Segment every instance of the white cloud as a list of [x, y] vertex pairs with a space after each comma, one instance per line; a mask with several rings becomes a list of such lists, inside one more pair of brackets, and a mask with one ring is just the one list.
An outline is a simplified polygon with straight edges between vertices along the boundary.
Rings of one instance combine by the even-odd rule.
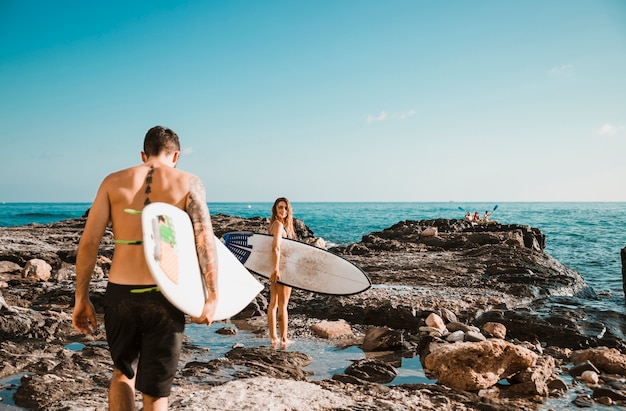
[[50, 151], [46, 151], [48, 152], [44, 152], [41, 156], [42, 159], [46, 159], [59, 158], [60, 156], [58, 153]]
[[556, 66], [554, 67], [549, 70], [549, 74], [558, 76], [559, 75], [565, 75], [573, 73], [574, 68], [572, 64], [564, 64], [566, 65]]
[[596, 130], [595, 134], [599, 136], [614, 136], [622, 134], [626, 129], [626, 127], [622, 126], [617, 126], [607, 123], [606, 123]]
[[410, 110], [400, 113], [397, 114], [397, 118], [401, 120], [411, 117], [416, 114], [416, 111], [411, 109], [412, 110]]
[[367, 115], [365, 121], [369, 123], [379, 122], [389, 120], [404, 120], [415, 115], [416, 111], [412, 109], [401, 112], [388, 114], [385, 110], [376, 115]]
[[380, 114], [376, 115], [367, 115], [366, 118], [366, 122], [369, 123], [377, 122], [386, 120], [388, 117], [387, 113], [384, 111], [383, 110]]
[[187, 147], [182, 149], [182, 154], [189, 155], [193, 153], [193, 148], [191, 147]]

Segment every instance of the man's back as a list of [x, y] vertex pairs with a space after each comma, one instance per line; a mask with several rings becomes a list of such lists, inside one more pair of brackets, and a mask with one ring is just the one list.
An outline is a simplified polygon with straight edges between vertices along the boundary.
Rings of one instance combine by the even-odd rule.
[[99, 326], [95, 308], [89, 297], [89, 285], [97, 261], [100, 242], [110, 220], [116, 244], [105, 297], [105, 328], [114, 368], [109, 391], [109, 406], [111, 410], [135, 408], [135, 387], [143, 393], [144, 409], [166, 409], [172, 385], [177, 369], [185, 322], [185, 315], [173, 306], [157, 289], [146, 290], [142, 285], [153, 285], [154, 281], [145, 261], [142, 240], [141, 217], [136, 213], [128, 213], [125, 209], [142, 210], [147, 203], [165, 202], [185, 210], [192, 221], [200, 269], [205, 280], [207, 295], [202, 314], [191, 319], [197, 323], [211, 325], [218, 301], [216, 248], [204, 187], [198, 177], [175, 169], [181, 151], [178, 136], [171, 130], [157, 125], [148, 131], [144, 140], [144, 149], [141, 154], [143, 164], [113, 173], [105, 178], [99, 188], [89, 213], [78, 248], [76, 262], [76, 286], [73, 325], [78, 332], [90, 334]]
[[[142, 240], [141, 216], [129, 213], [123, 210], [129, 209], [142, 210], [146, 202], [165, 202], [176, 206], [184, 210], [189, 193], [190, 175], [177, 169], [160, 164], [156, 161], [149, 161], [144, 164], [119, 171], [108, 176], [103, 184], [107, 194], [110, 207], [110, 216], [115, 240]], [[143, 258], [143, 250], [141, 246], [125, 244], [123, 242], [116, 244], [112, 265], [109, 274], [109, 280], [114, 283], [140, 285], [155, 283]]]

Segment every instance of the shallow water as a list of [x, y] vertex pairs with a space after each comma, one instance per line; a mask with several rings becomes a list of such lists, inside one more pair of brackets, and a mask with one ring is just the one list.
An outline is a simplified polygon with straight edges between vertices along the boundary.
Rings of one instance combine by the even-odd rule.
[[[366, 358], [366, 354], [357, 346], [343, 347], [337, 347], [328, 340], [317, 338], [296, 338], [285, 350], [300, 352], [312, 356], [313, 362], [304, 369], [315, 373], [308, 378], [312, 380], [330, 379], [334, 374], [341, 373], [354, 361]], [[207, 354], [197, 359], [205, 361], [223, 357], [236, 344], [242, 344], [247, 347], [253, 348], [258, 347], [269, 347], [267, 337], [259, 337], [249, 331], [238, 330], [236, 335], [230, 336], [220, 335], [216, 331], [221, 328], [234, 326], [230, 324], [214, 323], [209, 327], [193, 324], [187, 325], [185, 333], [188, 337], [188, 341], [198, 346], [208, 348]], [[393, 358], [401, 363], [401, 367], [396, 367], [399, 375], [388, 385], [395, 385], [409, 383], [431, 383], [435, 382], [426, 377], [418, 357], [408, 358]]]
[[0, 411], [8, 410], [26, 410], [20, 407], [16, 407], [13, 400], [13, 396], [17, 390], [20, 384], [22, 376], [29, 374], [27, 373], [21, 373], [0, 380]]
[[[301, 219], [312, 229], [316, 236], [324, 238], [328, 244], [345, 244], [360, 241], [364, 235], [387, 228], [401, 221], [444, 218], [449, 219], [463, 219], [466, 211], [477, 211], [482, 215], [486, 209], [492, 212], [491, 219], [504, 224], [519, 224], [538, 228], [547, 236], [546, 252], [559, 261], [579, 272], [592, 288], [611, 296], [600, 301], [604, 308], [626, 313], [624, 294], [622, 283], [620, 251], [626, 244], [626, 203], [604, 203], [600, 202], [576, 203], [558, 203], [516, 202], [495, 204], [484, 202], [466, 203], [452, 202], [430, 203], [404, 203], [382, 202], [374, 203], [321, 202], [317, 203], [293, 203], [294, 217]], [[47, 223], [65, 219], [81, 217], [89, 207], [90, 203], [2, 203], [0, 207], [0, 227], [38, 223]], [[210, 212], [245, 217], [269, 217], [272, 204], [267, 202], [249, 203], [209, 203]]]
[[[322, 237], [330, 244], [342, 245], [360, 241], [364, 235], [387, 228], [401, 221], [444, 218], [449, 219], [464, 219], [464, 210], [477, 211], [482, 215], [486, 209], [493, 212], [491, 218], [503, 224], [516, 224], [539, 228], [546, 237], [546, 252], [560, 262], [580, 273], [588, 284], [597, 292], [603, 294], [602, 298], [584, 301], [586, 305], [602, 310], [626, 313], [626, 304], [622, 281], [620, 250], [626, 246], [626, 203], [500, 203], [494, 212], [495, 203], [465, 203], [448, 202], [444, 203], [293, 203], [294, 217], [301, 219], [312, 229], [316, 236]], [[212, 212], [245, 217], [269, 217], [272, 203], [209, 203]]]
[[[622, 283], [620, 251], [626, 244], [626, 203], [501, 203], [491, 217], [503, 224], [520, 224], [538, 228], [547, 236], [546, 252], [559, 261], [579, 272], [590, 286], [603, 295], [597, 299], [577, 301], [577, 309], [592, 309], [605, 312], [607, 318], [614, 318], [616, 313], [626, 313], [626, 308]], [[344, 244], [360, 241], [363, 235], [382, 230], [400, 221], [443, 218], [462, 219], [465, 210], [482, 212], [494, 209], [494, 203], [293, 203], [295, 217], [303, 220], [315, 233], [331, 244]], [[87, 203], [0, 204], [0, 226], [22, 225], [32, 223], [45, 223], [82, 216], [88, 207]], [[331, 378], [334, 373], [341, 372], [354, 360], [365, 358], [365, 354], [357, 347], [339, 349], [327, 341], [315, 340], [297, 340], [288, 349], [305, 353], [313, 356], [313, 363], [307, 368], [315, 373], [310, 379]], [[196, 331], [192, 325], [187, 328], [192, 343], [209, 348], [207, 359], [222, 357], [238, 341], [249, 347], [268, 346], [267, 340], [242, 330], [234, 337], [218, 335], [213, 331], [225, 325], [220, 323]], [[208, 203], [212, 212], [244, 217], [269, 217], [271, 203]], [[432, 383], [424, 375], [418, 358], [402, 358], [398, 377], [390, 384], [419, 383]], [[571, 402], [573, 395], [564, 399], [550, 400], [541, 410], [575, 409]], [[7, 380], [0, 380], [0, 404], [11, 404], [5, 397], [13, 388], [6, 389]], [[597, 406], [599, 410], [616, 408]], [[21, 377], [10, 377], [18, 383]]]

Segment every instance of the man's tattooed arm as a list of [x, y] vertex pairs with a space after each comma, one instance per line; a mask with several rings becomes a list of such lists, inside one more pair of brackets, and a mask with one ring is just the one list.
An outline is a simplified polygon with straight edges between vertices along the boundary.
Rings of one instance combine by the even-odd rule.
[[197, 254], [201, 271], [204, 276], [207, 288], [209, 292], [209, 300], [217, 300], [217, 278], [218, 272], [217, 251], [215, 243], [215, 238], [211, 223], [209, 211], [206, 200], [206, 194], [204, 186], [198, 177], [192, 175], [190, 183], [190, 190], [186, 205], [186, 211], [191, 219], [194, 231]]

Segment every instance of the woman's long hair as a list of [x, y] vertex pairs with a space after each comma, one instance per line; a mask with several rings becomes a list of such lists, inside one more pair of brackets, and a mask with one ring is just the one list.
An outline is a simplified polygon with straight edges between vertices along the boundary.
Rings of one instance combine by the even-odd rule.
[[[271, 227], [274, 222], [278, 221], [282, 223], [287, 233], [288, 238], [295, 238], [295, 233], [293, 221], [293, 217], [292, 208], [290, 203], [288, 199], [284, 197], [279, 197], [281, 198], [276, 199], [272, 207], [272, 214], [269, 225]], [[277, 207], [280, 202], [285, 202], [287, 209], [287, 215], [284, 220], [277, 215]]]

